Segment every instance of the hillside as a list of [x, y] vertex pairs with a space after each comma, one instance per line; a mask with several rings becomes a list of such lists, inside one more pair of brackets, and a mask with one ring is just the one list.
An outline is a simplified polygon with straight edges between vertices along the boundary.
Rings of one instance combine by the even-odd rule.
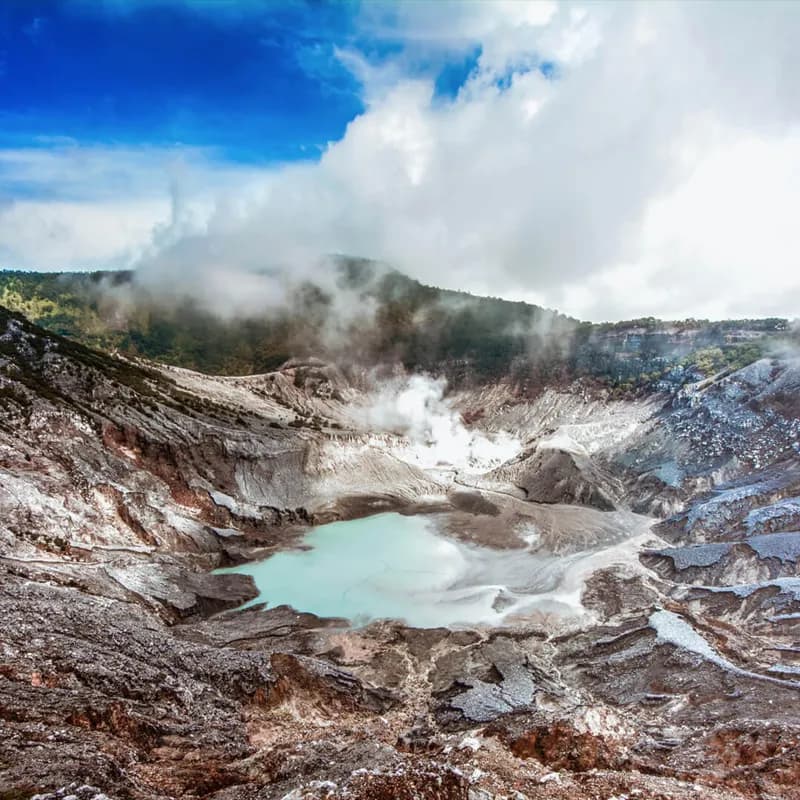
[[547, 385], [568, 383], [580, 377], [626, 394], [669, 388], [753, 363], [789, 334], [786, 319], [664, 322], [650, 318], [607, 324], [586, 323], [534, 305], [433, 288], [364, 260], [339, 259], [335, 280], [327, 290], [305, 281], [292, 287], [288, 301], [277, 310], [243, 317], [205, 306], [189, 294], [170, 293], [168, 298], [130, 272], [56, 273], [0, 271], [0, 305], [21, 313], [47, 329], [93, 347], [142, 357], [211, 374], [243, 375], [267, 372], [293, 357], [320, 356], [340, 363], [367, 366], [401, 363], [409, 370], [445, 375], [453, 386], [473, 385], [503, 377], [510, 379], [522, 395], [534, 395]]

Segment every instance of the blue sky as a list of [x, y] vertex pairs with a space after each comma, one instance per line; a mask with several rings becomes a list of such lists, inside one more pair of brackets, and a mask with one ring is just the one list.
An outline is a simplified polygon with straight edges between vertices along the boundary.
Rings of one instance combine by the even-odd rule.
[[266, 161], [313, 157], [327, 141], [340, 138], [348, 121], [363, 109], [357, 79], [334, 57], [334, 46], [347, 46], [357, 37], [352, 23], [358, 8], [352, 4], [309, 1], [285, 3], [169, 2], [74, 2], [70, 0], [8, 0], [0, 5], [0, 146], [48, 145], [56, 137], [68, 137], [82, 142], [215, 147], [232, 159]]
[[[373, 36], [360, 25], [360, 3], [322, 0], [269, 0], [237, 2], [230, 0], [7, 0], [0, 5], [0, 147], [48, 147], [63, 140], [118, 145], [213, 147], [221, 157], [242, 162], [274, 162], [317, 157], [328, 142], [341, 138], [348, 122], [364, 110], [360, 81], [336, 54], [338, 49], [355, 49], [376, 67], [403, 49], [403, 42], [386, 24]], [[476, 65], [481, 48], [473, 44], [462, 51], [419, 54], [406, 64], [411, 71], [433, 77], [438, 96], [453, 97]], [[381, 19], [391, 21], [391, 4], [382, 5]]]

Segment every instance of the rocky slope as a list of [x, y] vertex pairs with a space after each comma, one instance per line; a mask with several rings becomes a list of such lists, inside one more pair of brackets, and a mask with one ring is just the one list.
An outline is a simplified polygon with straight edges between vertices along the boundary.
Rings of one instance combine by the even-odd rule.
[[[450, 400], [475, 429], [518, 435], [522, 449], [513, 460], [493, 469], [425, 468], [405, 459], [402, 436], [353, 424], [353, 410], [369, 393], [369, 383], [310, 359], [263, 376], [221, 379], [104, 356], [44, 332], [12, 314], [0, 310], [0, 679], [0, 797], [239, 798], [690, 798], [798, 798], [800, 735], [800, 459], [798, 455], [800, 367], [790, 360], [758, 362], [745, 370], [674, 396], [620, 402], [576, 388], [522, 401], [503, 383], [456, 395]], [[392, 508], [410, 513], [436, 510], [450, 534], [497, 547], [582, 559], [576, 585], [583, 612], [570, 616], [544, 610], [499, 628], [415, 629], [387, 620], [360, 628], [283, 608], [234, 610], [255, 593], [249, 578], [210, 574], [211, 568], [289, 547], [310, 523]]]

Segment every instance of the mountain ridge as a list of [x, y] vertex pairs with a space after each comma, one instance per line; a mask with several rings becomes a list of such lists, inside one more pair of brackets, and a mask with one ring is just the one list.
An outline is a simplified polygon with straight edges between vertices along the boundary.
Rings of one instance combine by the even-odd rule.
[[135, 355], [211, 374], [241, 375], [268, 372], [293, 357], [319, 356], [328, 360], [374, 367], [398, 362], [410, 371], [424, 371], [446, 377], [453, 387], [511, 378], [524, 396], [536, 393], [552, 382], [566, 383], [581, 378], [624, 393], [676, 389], [690, 379], [703, 379], [726, 369], [736, 370], [766, 354], [783, 340], [797, 336], [784, 318], [711, 321], [690, 319], [672, 322], [646, 318], [614, 323], [585, 323], [555, 311], [518, 301], [481, 297], [425, 285], [364, 260], [338, 259], [336, 281], [326, 289], [309, 282], [293, 285], [283, 307], [236, 317], [207, 306], [186, 291], [162, 297], [132, 272], [52, 273], [0, 271], [0, 304], [21, 312], [45, 328], [101, 349]]

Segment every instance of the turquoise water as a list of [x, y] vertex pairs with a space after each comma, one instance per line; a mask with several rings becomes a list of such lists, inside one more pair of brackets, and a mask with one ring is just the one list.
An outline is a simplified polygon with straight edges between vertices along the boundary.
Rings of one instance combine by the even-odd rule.
[[386, 618], [399, 619], [419, 627], [450, 626], [462, 623], [499, 623], [511, 613], [524, 613], [534, 610], [563, 612], [580, 610], [579, 595], [588, 552], [557, 556], [528, 548], [504, 552], [462, 543], [438, 533], [435, 516], [406, 516], [388, 513], [361, 519], [328, 524], [311, 530], [303, 539], [305, 549], [282, 552], [261, 561], [218, 570], [252, 575], [260, 594], [249, 604], [265, 602], [269, 607], [284, 604], [325, 617], [345, 617], [355, 624], [364, 624], [373, 619]]
[[457, 581], [466, 564], [458, 544], [436, 533], [430, 518], [388, 513], [361, 519], [333, 523], [315, 528], [304, 537], [303, 544], [311, 549], [281, 552], [267, 559], [221, 570], [252, 575], [261, 595], [252, 602], [266, 602], [270, 606], [284, 604], [322, 616], [345, 617], [358, 623], [377, 618], [406, 619], [418, 625], [448, 624], [468, 610], [460, 607], [456, 597], [442, 603], [442, 594]]

